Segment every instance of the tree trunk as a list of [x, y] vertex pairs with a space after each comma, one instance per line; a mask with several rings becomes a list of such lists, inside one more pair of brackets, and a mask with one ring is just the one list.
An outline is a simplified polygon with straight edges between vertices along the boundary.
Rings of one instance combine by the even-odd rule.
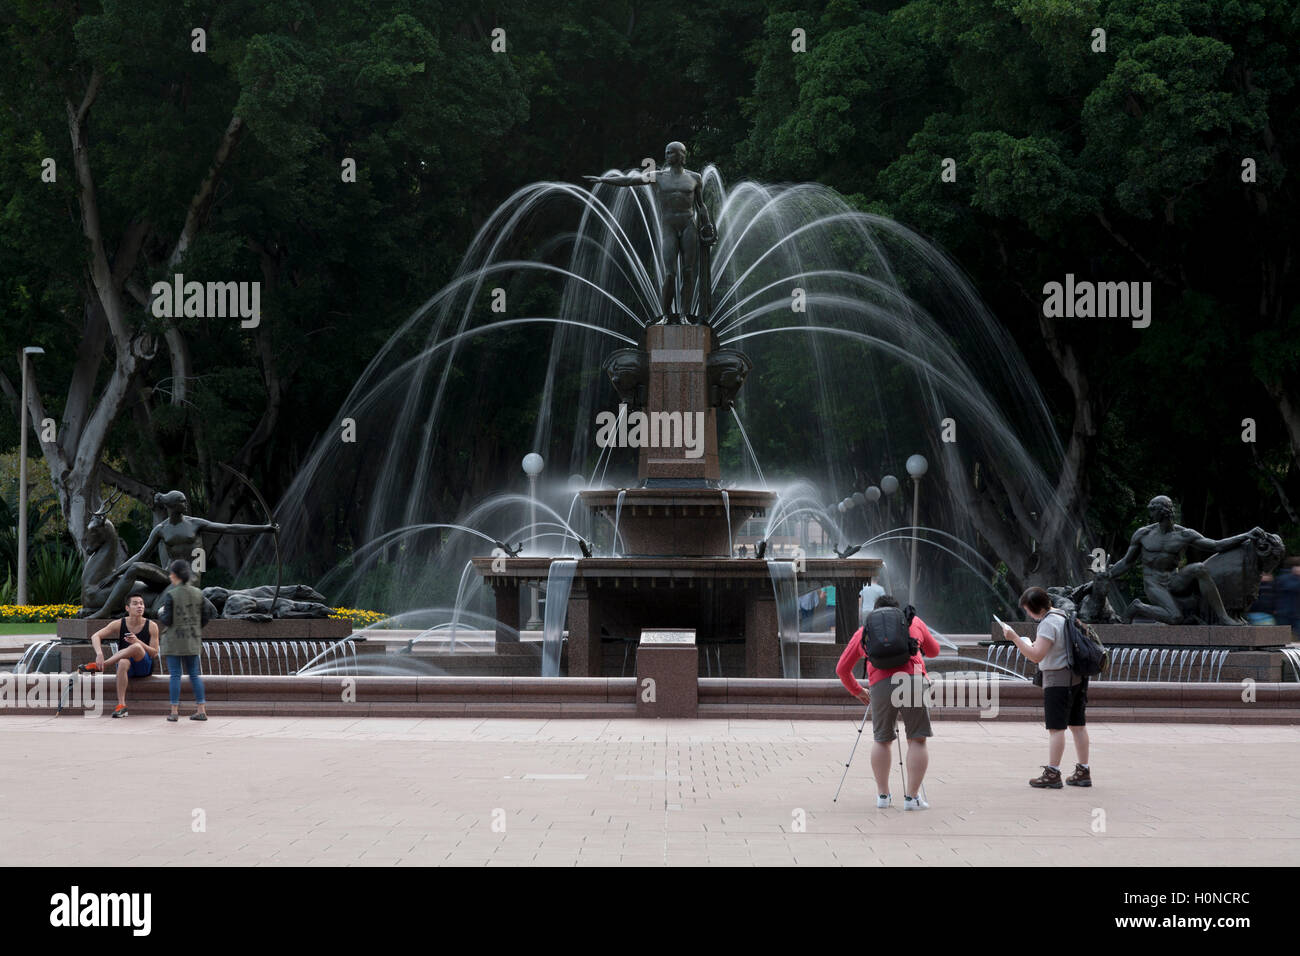
[[[88, 117], [104, 82], [101, 72], [93, 70], [80, 104], [65, 101], [82, 229], [88, 244], [87, 279], [83, 334], [64, 404], [64, 418], [55, 441], [39, 443], [71, 535], [83, 552], [87, 519], [98, 506], [101, 462], [111, 428], [132, 398], [140, 394], [141, 375], [155, 354], [155, 344], [128, 316], [124, 291], [139, 299], [139, 290], [130, 279], [151, 226], [144, 220], [135, 220], [125, 229], [110, 265], [101, 223], [95, 183], [91, 168], [87, 130]], [[220, 141], [212, 166], [190, 203], [182, 231], [168, 262], [169, 268], [177, 264], [199, 230], [213, 200], [216, 181], [244, 130], [241, 118], [232, 118]], [[183, 403], [191, 374], [187, 345], [174, 324], [164, 333], [173, 369], [172, 403]], [[46, 412], [32, 369], [26, 413], [39, 434]], [[100, 368], [108, 343], [112, 344], [113, 366], [107, 382], [95, 397]], [[148, 485], [113, 471], [118, 487], [145, 489]]]

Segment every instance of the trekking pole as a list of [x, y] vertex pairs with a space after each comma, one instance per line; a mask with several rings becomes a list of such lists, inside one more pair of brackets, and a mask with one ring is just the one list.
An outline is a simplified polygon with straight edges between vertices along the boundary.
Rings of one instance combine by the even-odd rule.
[[833, 803], [837, 801], [857, 747], [867, 720], [871, 713], [869, 708], [864, 715], [862, 722], [859, 726], [853, 747], [848, 761], [845, 765], [845, 769], [835, 795], [833, 798]]
[[899, 750], [900, 774], [902, 778], [903, 790], [905, 802], [907, 798], [906, 790], [907, 790], [903, 756], [903, 750], [896, 723], [895, 728], [895, 735]]
[[66, 685], [61, 691], [59, 704], [56, 712], [56, 716], [60, 715], [72, 693], [75, 677], [75, 673], [69, 675], [68, 681]]

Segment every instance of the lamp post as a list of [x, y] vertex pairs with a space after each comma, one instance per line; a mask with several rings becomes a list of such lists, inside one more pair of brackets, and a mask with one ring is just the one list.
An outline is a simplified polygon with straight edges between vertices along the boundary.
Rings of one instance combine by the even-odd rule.
[[912, 521], [912, 548], [909, 580], [908, 601], [913, 604], [915, 600], [915, 591], [918, 543], [917, 528], [919, 504], [919, 492], [920, 480], [926, 473], [928, 469], [928, 461], [918, 453], [908, 457], [905, 467], [914, 484], [914, 495]]
[[44, 349], [37, 347], [24, 347], [22, 354], [21, 384], [20, 429], [18, 535], [18, 559], [16, 599], [19, 606], [28, 604], [27, 585], [27, 505], [28, 495], [27, 472], [28, 394], [28, 365], [30, 356], [44, 355]]
[[[544, 467], [543, 457], [536, 453], [529, 453], [522, 459], [522, 468], [528, 478], [529, 483], [530, 517], [529, 550], [536, 551], [536, 489], [537, 479]], [[532, 631], [542, 627], [543, 623], [539, 615], [539, 604], [538, 587], [535, 583], [531, 588], [531, 607], [529, 619], [525, 626]]]

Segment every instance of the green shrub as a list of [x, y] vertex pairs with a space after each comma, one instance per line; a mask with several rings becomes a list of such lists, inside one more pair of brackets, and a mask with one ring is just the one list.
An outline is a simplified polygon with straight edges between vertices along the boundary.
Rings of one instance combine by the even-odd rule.
[[28, 598], [31, 603], [41, 605], [79, 604], [81, 592], [82, 557], [74, 550], [52, 546], [43, 548], [34, 553], [29, 568]]

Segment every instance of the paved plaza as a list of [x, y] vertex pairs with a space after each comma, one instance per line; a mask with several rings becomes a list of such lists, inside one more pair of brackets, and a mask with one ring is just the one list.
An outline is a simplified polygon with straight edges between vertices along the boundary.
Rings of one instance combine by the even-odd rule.
[[[1025, 784], [1045, 758], [1045, 733], [1037, 724], [1003, 721], [937, 722], [927, 787], [930, 811], [875, 810], [865, 734], [838, 804], [831, 801], [856, 732], [855, 723], [822, 721], [224, 718], [218, 715], [205, 724], [159, 718], [0, 717], [0, 748], [7, 771], [0, 780], [0, 863], [8, 865], [627, 865], [941, 865], [1054, 864], [1139, 865], [1282, 865], [1300, 858], [1300, 727], [1097, 723], [1092, 728], [1094, 788], [1036, 792]], [[896, 749], [892, 789], [901, 804]]]

